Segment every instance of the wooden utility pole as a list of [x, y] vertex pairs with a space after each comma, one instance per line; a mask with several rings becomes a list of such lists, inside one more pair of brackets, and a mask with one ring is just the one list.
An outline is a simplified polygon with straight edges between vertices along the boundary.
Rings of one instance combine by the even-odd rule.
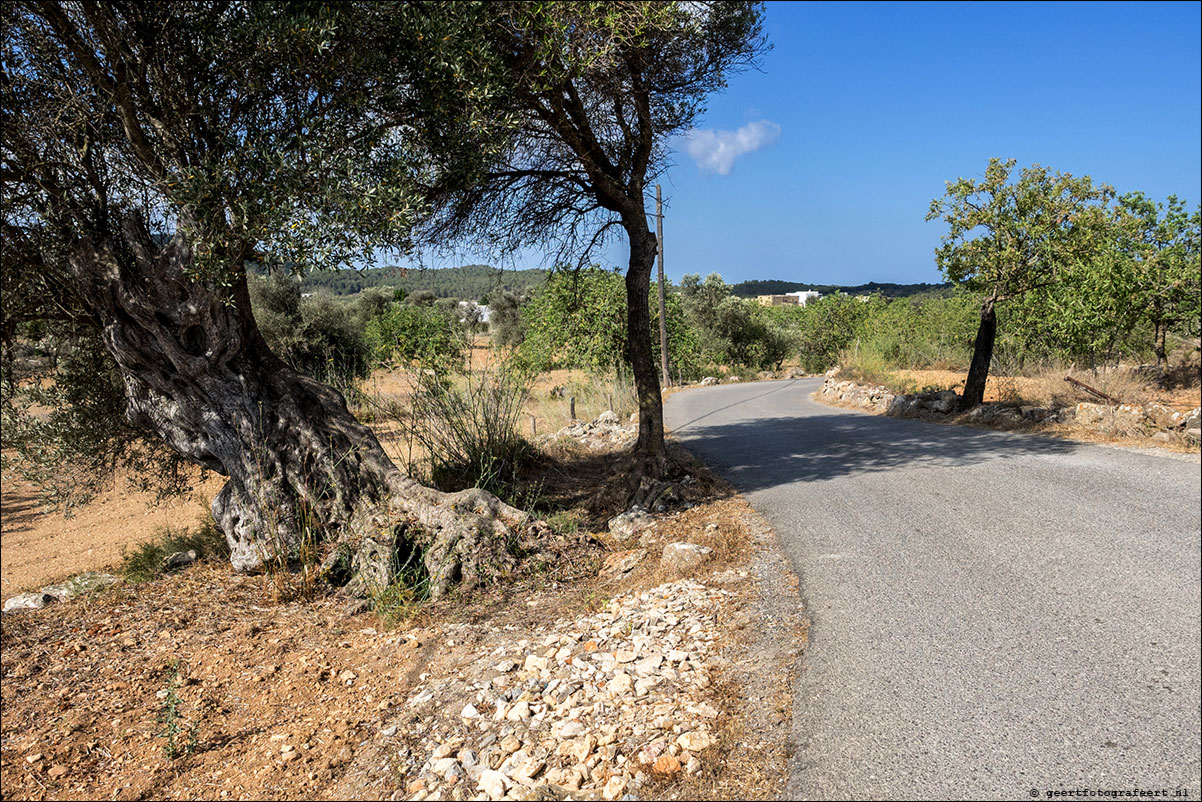
[[658, 267], [658, 299], [662, 382], [665, 387], [670, 386], [670, 380], [668, 366], [665, 303], [665, 283], [663, 259], [664, 255], [663, 239], [661, 186], [656, 184], [656, 204]]

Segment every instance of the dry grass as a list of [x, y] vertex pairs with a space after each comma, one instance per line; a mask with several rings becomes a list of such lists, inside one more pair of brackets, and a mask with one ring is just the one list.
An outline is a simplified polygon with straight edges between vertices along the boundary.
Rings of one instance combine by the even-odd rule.
[[[621, 378], [598, 378], [580, 370], [555, 370], [540, 376], [533, 387], [526, 408], [527, 420], [533, 415], [538, 434], [552, 433], [572, 424], [573, 420], [582, 421], [595, 420], [602, 412], [613, 410], [624, 423], [637, 408], [637, 401], [633, 384], [629, 380]], [[575, 399], [575, 420], [570, 414]]]
[[[1124, 403], [1139, 404], [1160, 403], [1180, 411], [1187, 411], [1199, 406], [1202, 398], [1202, 389], [1196, 382], [1166, 390], [1128, 366], [1104, 368], [1094, 372], [1052, 365], [1025, 376], [990, 376], [986, 384], [985, 403], [1017, 403], [1048, 407], [1070, 406], [1082, 401], [1098, 401], [1094, 397], [1064, 381], [1066, 374]], [[933, 370], [899, 370], [895, 374], [902, 389], [963, 390], [965, 373]]]
[[1091, 398], [1088, 394], [1066, 381], [1064, 377], [1069, 376], [1123, 403], [1137, 404], [1148, 403], [1149, 398], [1156, 395], [1158, 389], [1126, 366], [1108, 366], [1095, 371], [1079, 371], [1058, 366], [1043, 369], [1031, 377], [1029, 398], [1018, 398], [1014, 399], [1039, 403], [1044, 406], [1067, 406]]
[[[637, 411], [637, 398], [632, 381], [621, 377], [598, 377], [581, 370], [553, 370], [539, 375], [532, 383], [518, 419], [518, 434], [528, 439], [556, 432], [578, 421], [591, 421], [607, 410], [613, 410], [624, 423]], [[423, 444], [420, 431], [425, 422], [415, 417], [413, 400], [420, 383], [412, 371], [393, 369], [378, 371], [360, 385], [353, 412], [372, 428], [388, 456], [408, 474], [421, 478], [429, 477], [430, 452]], [[488, 344], [487, 338], [477, 338], [473, 344], [466, 367], [467, 377], [459, 379], [461, 384], [480, 378], [495, 368], [501, 358]]]

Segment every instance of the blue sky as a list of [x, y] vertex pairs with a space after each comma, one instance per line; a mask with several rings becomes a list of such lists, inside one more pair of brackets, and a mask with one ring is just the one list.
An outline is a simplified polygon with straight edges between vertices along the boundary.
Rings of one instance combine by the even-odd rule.
[[[682, 138], [665, 179], [665, 268], [674, 282], [687, 273], [721, 273], [728, 282], [769, 278], [817, 283], [940, 282], [932, 256], [944, 226], [923, 220], [931, 200], [943, 193], [945, 180], [982, 173], [990, 157], [1015, 158], [1021, 167], [1034, 163], [1113, 185], [1120, 193], [1139, 189], [1159, 201], [1174, 193], [1195, 207], [1202, 199], [1201, 3], [833, 3], [769, 2], [765, 29], [773, 47], [761, 69], [733, 77], [726, 92], [714, 98], [694, 137], [693, 155]], [[625, 266], [625, 246], [615, 241], [606, 254], [611, 263]]]

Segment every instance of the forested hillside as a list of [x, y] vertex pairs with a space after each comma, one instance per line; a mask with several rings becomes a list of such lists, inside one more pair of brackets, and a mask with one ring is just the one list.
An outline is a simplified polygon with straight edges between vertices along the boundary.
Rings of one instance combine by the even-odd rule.
[[856, 286], [822, 285], [776, 280], [751, 280], [732, 284], [731, 291], [735, 297], [750, 298], [761, 295], [782, 294], [806, 290], [815, 290], [824, 295], [841, 292], [851, 295], [866, 295], [879, 294], [887, 298], [907, 297], [935, 290], [949, 288], [949, 284], [903, 284], [870, 282]]
[[503, 270], [487, 265], [469, 265], [460, 267], [437, 269], [408, 268], [393, 266], [360, 270], [349, 269], [314, 273], [306, 276], [301, 284], [305, 293], [318, 289], [325, 289], [337, 295], [351, 295], [369, 288], [385, 286], [401, 288], [409, 293], [419, 290], [427, 290], [439, 297], [479, 300], [500, 290], [522, 293], [539, 286], [545, 281], [546, 271], [537, 269], [519, 270]]
[[[409, 268], [390, 266], [360, 270], [349, 269], [309, 274], [302, 281], [303, 292], [324, 289], [338, 295], [352, 295], [369, 288], [385, 286], [402, 288], [407, 292], [429, 290], [436, 296], [479, 300], [501, 290], [524, 294], [543, 284], [548, 271], [539, 269], [503, 270], [487, 265], [467, 265], [461, 267], [436, 269]], [[903, 284], [870, 282], [855, 286], [813, 284], [776, 280], [750, 280], [731, 285], [731, 292], [735, 297], [750, 298], [760, 295], [779, 294], [804, 290], [815, 290], [825, 295], [841, 292], [851, 295], [880, 295], [887, 298], [907, 297], [949, 288], [949, 284]]]

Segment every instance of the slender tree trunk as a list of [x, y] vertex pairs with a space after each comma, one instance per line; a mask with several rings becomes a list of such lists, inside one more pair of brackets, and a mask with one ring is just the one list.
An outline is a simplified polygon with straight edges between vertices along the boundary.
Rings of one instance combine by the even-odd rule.
[[1157, 366], [1163, 370], [1167, 364], [1167, 351], [1166, 347], [1167, 325], [1161, 320], [1155, 321], [1155, 353], [1157, 361]]
[[447, 591], [463, 574], [471, 574], [490, 550], [484, 541], [502, 541], [507, 525], [523, 522], [525, 515], [476, 490], [447, 495], [424, 487], [403, 475], [388, 459], [373, 433], [351, 415], [342, 397], [330, 387], [295, 372], [270, 352], [255, 325], [244, 275], [239, 272], [231, 290], [220, 291], [190, 278], [191, 254], [181, 237], [157, 247], [139, 225], [127, 224], [124, 241], [92, 244], [76, 253], [70, 262], [103, 324], [102, 339], [123, 373], [130, 423], [161, 438], [180, 455], [230, 478], [212, 503], [212, 511], [231, 548], [233, 566], [246, 571], [293, 560], [304, 542], [348, 545], [356, 589], [365, 592], [390, 583], [398, 562], [421, 550], [435, 596]]
[[996, 337], [997, 325], [995, 307], [996, 299], [989, 297], [983, 303], [980, 314], [980, 323], [974, 346], [974, 351], [966, 381], [961, 406], [965, 409], [982, 405]]
[[635, 447], [636, 471], [642, 477], [658, 479], [666, 473], [667, 464], [665, 451], [661, 387], [653, 350], [649, 311], [650, 280], [657, 252], [657, 242], [654, 234], [647, 228], [645, 218], [630, 221], [624, 226], [630, 240], [630, 251], [628, 268], [625, 278], [627, 306], [628, 349], [639, 403], [639, 432]]

